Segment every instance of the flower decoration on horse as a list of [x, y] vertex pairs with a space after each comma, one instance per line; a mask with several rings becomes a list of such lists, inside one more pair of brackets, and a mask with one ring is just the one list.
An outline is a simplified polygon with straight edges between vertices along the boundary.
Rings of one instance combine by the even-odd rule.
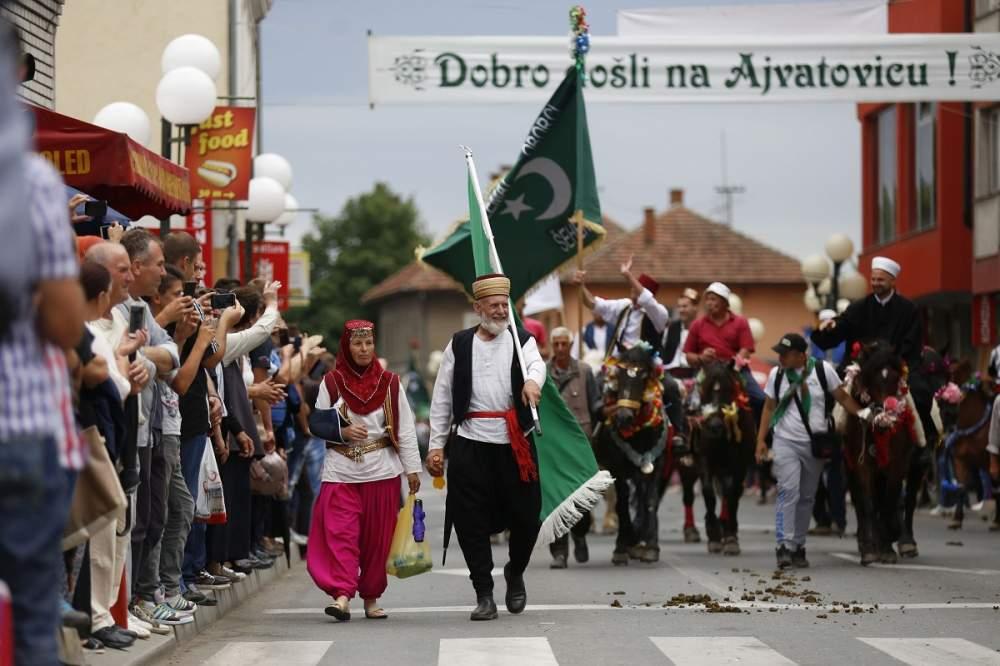
[[[606, 378], [604, 386], [604, 396], [607, 416], [605, 421], [608, 426], [616, 426], [620, 436], [629, 439], [643, 429], [660, 427], [663, 422], [663, 391], [662, 380], [664, 372], [664, 363], [658, 354], [652, 353], [652, 365], [647, 369], [634, 360], [629, 358], [632, 354], [627, 354], [621, 359], [610, 357], [603, 364], [603, 374]], [[634, 379], [640, 378], [642, 374], [646, 374], [641, 397], [633, 394], [622, 385], [625, 378]], [[626, 424], [616, 420], [616, 407], [629, 407], [634, 412], [634, 418]], [[649, 354], [653, 350], [647, 342], [640, 342], [630, 349]]]

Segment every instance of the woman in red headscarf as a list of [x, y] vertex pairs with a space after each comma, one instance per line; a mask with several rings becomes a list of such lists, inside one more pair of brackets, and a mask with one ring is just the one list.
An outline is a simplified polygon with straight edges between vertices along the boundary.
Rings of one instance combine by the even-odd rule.
[[388, 617], [377, 601], [387, 587], [386, 565], [400, 501], [400, 475], [406, 474], [411, 495], [420, 488], [419, 474], [421, 467], [415, 430], [414, 418], [398, 376], [384, 369], [376, 358], [373, 323], [354, 319], [346, 324], [340, 342], [335, 368], [324, 377], [316, 403], [316, 416], [326, 417], [326, 433], [313, 426], [314, 432], [327, 440], [321, 491], [314, 508], [307, 554], [307, 569], [318, 586], [335, 599], [324, 611], [341, 622], [350, 619], [349, 601], [357, 594], [363, 599], [366, 619], [382, 619]]

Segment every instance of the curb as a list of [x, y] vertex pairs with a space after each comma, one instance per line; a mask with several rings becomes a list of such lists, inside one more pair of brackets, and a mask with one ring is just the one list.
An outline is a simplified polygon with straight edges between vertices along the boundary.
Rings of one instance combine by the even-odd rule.
[[214, 607], [200, 607], [196, 613], [194, 622], [173, 627], [173, 633], [166, 635], [153, 634], [149, 639], [136, 641], [132, 647], [126, 650], [105, 649], [104, 654], [87, 653], [85, 663], [89, 666], [137, 666], [156, 663], [172, 654], [179, 645], [186, 643], [205, 631], [217, 621], [237, 608], [265, 587], [283, 578], [290, 571], [284, 557], [279, 557], [271, 569], [255, 570], [240, 583], [234, 584], [229, 590], [217, 590], [213, 593], [219, 604]]

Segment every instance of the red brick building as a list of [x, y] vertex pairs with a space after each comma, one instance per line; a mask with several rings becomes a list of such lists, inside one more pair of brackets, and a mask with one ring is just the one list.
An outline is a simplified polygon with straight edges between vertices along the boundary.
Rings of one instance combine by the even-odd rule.
[[[921, 305], [927, 342], [938, 348], [947, 347], [952, 354], [967, 356], [973, 352], [972, 326], [974, 183], [974, 155], [973, 104], [931, 101], [901, 104], [860, 104], [857, 111], [862, 125], [862, 188], [863, 220], [861, 269], [867, 273], [872, 255], [890, 256], [904, 266], [897, 285], [901, 293]], [[975, 6], [973, 0], [912, 0], [889, 5], [889, 30], [894, 33], [968, 32], [972, 29]], [[986, 269], [976, 272], [983, 287], [1000, 289], [1000, 279]]]

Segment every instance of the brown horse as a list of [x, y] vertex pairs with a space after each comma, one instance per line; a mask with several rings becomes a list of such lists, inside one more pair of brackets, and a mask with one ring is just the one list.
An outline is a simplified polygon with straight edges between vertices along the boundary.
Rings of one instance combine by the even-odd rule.
[[[953, 366], [951, 380], [960, 387], [961, 397], [957, 403], [939, 397], [938, 402], [945, 433], [941, 454], [943, 458], [941, 468], [946, 475], [954, 478], [942, 478], [942, 486], [954, 491], [957, 496], [955, 513], [948, 527], [956, 530], [962, 528], [969, 488], [978, 482], [991, 483], [988, 476], [989, 456], [986, 447], [988, 442], [989, 424], [994, 402], [994, 385], [992, 379], [973, 374], [969, 362], [962, 362]], [[992, 530], [1000, 529], [1000, 512], [995, 512]]]
[[[756, 429], [753, 415], [749, 408], [740, 375], [735, 370], [732, 362], [727, 364], [719, 362], [706, 366], [699, 387], [701, 415], [693, 425], [691, 435], [692, 447], [700, 472], [703, 497], [706, 506], [705, 528], [709, 552], [737, 556], [741, 551], [738, 538], [738, 510], [743, 491], [743, 483], [753, 456]], [[716, 516], [716, 491], [722, 496], [722, 516]]]
[[844, 453], [851, 495], [855, 508], [858, 527], [857, 537], [862, 566], [875, 562], [894, 563], [898, 560], [892, 544], [899, 539], [901, 532], [899, 503], [916, 438], [912, 426], [916, 416], [906, 403], [902, 361], [887, 345], [876, 343], [865, 347], [860, 356], [860, 371], [853, 374], [851, 393], [862, 406], [870, 406], [877, 415], [872, 423], [864, 423], [856, 417], [848, 416], [844, 444]]

